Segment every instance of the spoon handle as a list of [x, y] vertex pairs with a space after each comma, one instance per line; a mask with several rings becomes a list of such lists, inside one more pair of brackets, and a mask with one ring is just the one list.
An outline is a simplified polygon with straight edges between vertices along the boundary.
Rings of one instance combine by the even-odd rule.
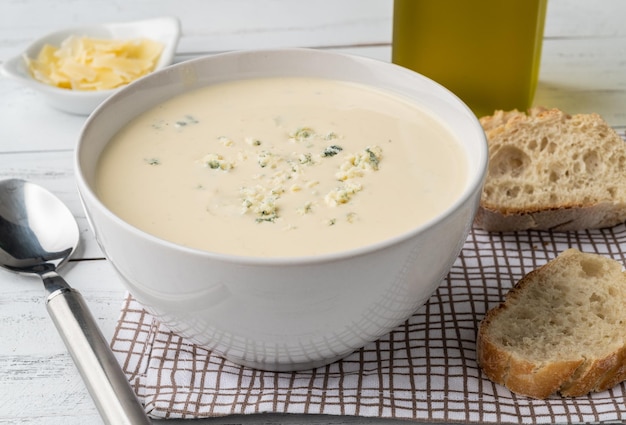
[[55, 280], [63, 286], [48, 296], [46, 307], [68, 349], [105, 423], [113, 425], [133, 425], [152, 424], [112, 352], [107, 341], [102, 334], [83, 297], [78, 291], [65, 284], [60, 276], [48, 274], [45, 279]]

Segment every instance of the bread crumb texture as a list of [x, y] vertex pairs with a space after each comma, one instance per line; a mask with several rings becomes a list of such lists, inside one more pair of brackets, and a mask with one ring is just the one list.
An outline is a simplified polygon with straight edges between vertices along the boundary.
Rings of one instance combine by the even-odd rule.
[[603, 391], [616, 385], [626, 378], [626, 276], [620, 263], [602, 256], [569, 249], [547, 264], [525, 276], [508, 294], [501, 305], [489, 311], [479, 326], [477, 346], [479, 364], [489, 379], [506, 386], [513, 392], [537, 398], [545, 398], [558, 391], [563, 396], [579, 396], [594, 391]]
[[[481, 200], [481, 208], [497, 215], [491, 221], [489, 217], [479, 217], [479, 225], [487, 230], [497, 231], [532, 229], [576, 230], [594, 227], [609, 227], [626, 220], [626, 187], [623, 183], [626, 176], [626, 145], [619, 135], [597, 113], [569, 115], [557, 109], [533, 108], [526, 113], [517, 111], [497, 111], [491, 116], [480, 118], [481, 123], [487, 136], [489, 147], [489, 168]], [[548, 219], [541, 217], [533, 220], [532, 216], [547, 211], [554, 211]], [[575, 209], [575, 215], [563, 214], [563, 209]], [[501, 223], [508, 215], [513, 220], [509, 223]], [[592, 214], [583, 220], [577, 220], [583, 214]], [[522, 215], [531, 216], [523, 219], [515, 218]]]

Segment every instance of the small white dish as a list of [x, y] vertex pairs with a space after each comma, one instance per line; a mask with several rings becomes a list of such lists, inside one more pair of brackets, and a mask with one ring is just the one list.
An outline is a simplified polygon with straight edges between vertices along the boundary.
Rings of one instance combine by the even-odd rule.
[[172, 63], [180, 36], [180, 21], [174, 17], [160, 17], [150, 19], [134, 21], [75, 27], [54, 32], [40, 38], [30, 44], [22, 54], [6, 61], [0, 68], [1, 74], [19, 81], [40, 93], [49, 105], [57, 109], [74, 114], [88, 115], [101, 103], [122, 87], [111, 90], [93, 91], [81, 91], [58, 88], [35, 80], [31, 75], [25, 61], [25, 56], [34, 59], [45, 44], [58, 45], [71, 35], [113, 39], [130, 39], [142, 37], [149, 38], [163, 44], [164, 48], [154, 71], [164, 68]]

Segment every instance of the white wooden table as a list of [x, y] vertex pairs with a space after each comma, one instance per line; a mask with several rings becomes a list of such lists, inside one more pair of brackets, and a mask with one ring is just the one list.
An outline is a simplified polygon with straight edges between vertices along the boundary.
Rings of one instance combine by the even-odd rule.
[[[19, 1], [1, 0], [0, 5], [0, 62], [16, 55], [32, 40], [48, 32], [69, 26], [176, 14], [182, 22], [183, 33], [176, 60], [228, 50], [296, 46], [337, 50], [386, 60], [390, 58], [392, 0], [151, 0], [23, 0]], [[61, 197], [77, 217], [81, 231], [81, 248], [61, 273], [83, 294], [108, 339], [113, 333], [124, 293], [124, 289], [90, 233], [78, 200], [72, 169], [73, 149], [85, 117], [68, 115], [50, 108], [32, 91], [6, 79], [0, 79], [0, 178], [21, 177], [43, 185]], [[45, 310], [43, 286], [37, 281], [0, 270], [0, 424], [97, 424], [102, 423], [68, 354]], [[535, 103], [571, 112], [599, 112], [614, 127], [626, 128], [626, 3], [622, 0], [550, 0], [546, 27], [540, 78]], [[345, 418], [264, 416], [217, 419], [209, 423], [380, 423], [384, 421]]]

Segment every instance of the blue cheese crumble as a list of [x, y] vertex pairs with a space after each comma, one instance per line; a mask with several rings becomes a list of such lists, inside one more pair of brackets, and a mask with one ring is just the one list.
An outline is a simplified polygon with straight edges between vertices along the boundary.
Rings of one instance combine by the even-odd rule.
[[365, 172], [377, 171], [382, 157], [382, 149], [376, 145], [372, 147], [367, 147], [364, 151], [354, 154], [349, 155], [344, 162], [340, 165], [340, 169], [335, 176], [336, 176], [338, 180], [345, 181], [363, 176]]
[[[382, 149], [378, 146], [369, 146], [358, 152], [346, 152], [341, 144], [341, 136], [334, 132], [319, 133], [310, 127], [301, 127], [287, 134], [283, 141], [260, 140], [253, 137], [246, 137], [240, 142], [228, 136], [222, 136], [217, 139], [223, 148], [232, 150], [232, 156], [215, 152], [206, 154], [200, 161], [207, 169], [234, 172], [244, 162], [256, 169], [253, 173], [253, 181], [240, 186], [238, 195], [241, 203], [241, 213], [245, 215], [250, 214], [258, 223], [274, 223], [280, 221], [284, 207], [282, 200], [286, 197], [306, 191], [309, 198], [295, 207], [295, 213], [301, 216], [310, 215], [321, 209], [330, 210], [348, 204], [364, 189], [362, 179], [365, 175], [378, 171], [382, 157]], [[342, 210], [332, 214], [330, 219], [326, 213], [324, 220], [327, 225], [336, 225], [340, 220], [347, 223], [354, 223], [358, 217], [355, 212]], [[335, 187], [325, 193], [319, 192], [320, 179], [336, 183]], [[293, 145], [293, 151], [273, 149], [276, 143], [286, 146]], [[331, 170], [320, 177], [318, 170]], [[287, 228], [294, 228], [293, 224], [287, 223]]]
[[204, 166], [213, 169], [218, 169], [226, 171], [231, 169], [235, 166], [234, 162], [226, 159], [220, 154], [211, 153], [204, 156], [200, 161]]

